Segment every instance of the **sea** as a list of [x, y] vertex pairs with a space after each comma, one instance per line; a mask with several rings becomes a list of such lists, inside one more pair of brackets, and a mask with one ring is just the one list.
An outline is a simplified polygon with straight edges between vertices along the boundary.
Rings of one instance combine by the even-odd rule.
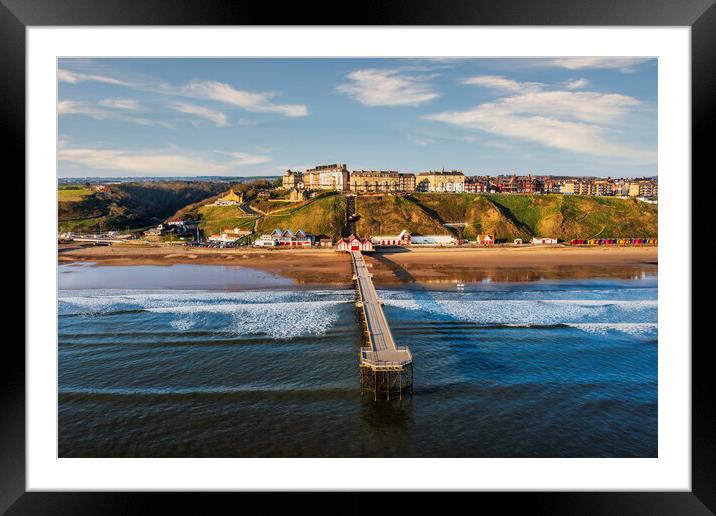
[[528, 281], [495, 281], [486, 273], [481, 281], [377, 286], [396, 344], [410, 347], [414, 360], [414, 394], [401, 400], [377, 401], [360, 393], [358, 357], [360, 340], [353, 290], [341, 287], [296, 285], [291, 279], [248, 268], [201, 265], [146, 266], [94, 266], [90, 264], [59, 265], [58, 324], [58, 451], [60, 457], [657, 457], [657, 347], [657, 266], [628, 269], [610, 277], [542, 278], [536, 268]]

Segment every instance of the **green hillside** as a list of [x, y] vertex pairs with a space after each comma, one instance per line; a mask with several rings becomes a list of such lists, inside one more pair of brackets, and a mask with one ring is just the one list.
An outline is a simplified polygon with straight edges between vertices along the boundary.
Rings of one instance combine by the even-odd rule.
[[450, 232], [438, 219], [432, 216], [409, 198], [402, 196], [386, 195], [382, 196], [357, 196], [356, 201], [356, 211], [360, 216], [356, 224], [356, 232], [362, 236], [375, 235], [396, 234], [405, 229], [412, 234], [449, 234]]
[[507, 217], [518, 221], [524, 225], [532, 235], [553, 236], [564, 240], [582, 238], [658, 237], [658, 205], [644, 203], [637, 200], [590, 196], [550, 195], [525, 196], [521, 195], [489, 195], [485, 197], [501, 210]]
[[447, 198], [439, 196], [430, 201], [431, 196], [423, 194], [420, 200], [434, 206], [446, 222], [468, 222], [464, 236], [472, 239], [474, 233], [485, 232], [506, 240], [536, 236], [553, 236], [563, 240], [575, 238], [610, 237], [654, 237], [658, 235], [658, 206], [640, 202], [633, 199], [563, 195], [516, 195], [494, 194], [486, 195], [462, 194], [458, 202], [452, 202]]
[[206, 236], [215, 233], [225, 228], [229, 228], [244, 227], [253, 228], [254, 222], [257, 216], [247, 215], [238, 205], [218, 206], [205, 205], [198, 208], [195, 212], [188, 215], [188, 217], [194, 220], [200, 220], [200, 227]]
[[453, 228], [455, 235], [465, 239], [475, 239], [478, 234], [497, 235], [496, 238], [512, 240], [516, 238], [531, 238], [532, 233], [522, 220], [508, 214], [492, 201], [481, 195], [469, 194], [414, 194], [407, 197], [414, 203], [422, 208], [441, 224], [450, 223], [466, 223], [465, 228]]
[[146, 227], [160, 222], [188, 204], [194, 203], [215, 195], [227, 189], [225, 184], [212, 182], [198, 182], [169, 181], [165, 182], [124, 183], [111, 186], [110, 192], [103, 193], [94, 191], [88, 187], [76, 188], [58, 187], [58, 218], [60, 231], [90, 231]]
[[259, 219], [257, 231], [258, 235], [272, 232], [274, 228], [297, 230], [302, 229], [308, 233], [328, 236], [334, 239], [340, 237], [345, 226], [346, 212], [346, 204], [345, 197], [337, 194], [326, 194], [298, 207], [284, 210], [264, 216]]
[[[587, 238], [658, 237], [658, 206], [629, 199], [564, 195], [444, 194], [414, 193], [407, 195], [361, 195], [356, 198], [356, 210], [359, 216], [355, 229], [359, 236], [397, 233], [404, 229], [413, 234], [450, 234], [471, 240], [481, 233], [489, 234], [502, 241], [510, 241], [516, 238], [529, 239], [534, 236], [548, 236], [560, 239]], [[105, 229], [146, 226], [171, 217], [201, 220], [201, 229], [206, 236], [227, 227], [255, 227], [259, 235], [271, 232], [274, 228], [299, 230], [336, 239], [346, 231], [346, 198], [341, 194], [325, 192], [308, 201], [297, 202], [260, 200], [254, 197], [249, 206], [262, 211], [251, 215], [238, 206], [209, 206], [212, 201], [227, 190], [226, 184], [206, 182], [159, 182], [114, 184], [110, 193], [98, 193], [86, 187], [63, 189], [58, 192], [59, 200], [60, 229], [93, 231], [101, 227]], [[249, 196], [265, 185], [257, 183], [240, 186]]]

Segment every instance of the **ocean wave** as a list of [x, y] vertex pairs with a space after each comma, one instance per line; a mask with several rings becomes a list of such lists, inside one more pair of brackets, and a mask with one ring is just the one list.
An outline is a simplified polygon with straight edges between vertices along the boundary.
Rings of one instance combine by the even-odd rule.
[[58, 297], [60, 315], [94, 314], [136, 309], [143, 310], [157, 308], [184, 306], [199, 306], [213, 303], [219, 304], [265, 304], [279, 302], [322, 300], [348, 301], [353, 299], [354, 293], [349, 290], [278, 291], [252, 291], [230, 292], [196, 291], [172, 291], [93, 290], [89, 291], [62, 291]]
[[658, 323], [567, 323], [564, 325], [579, 329], [586, 332], [597, 334], [605, 334], [610, 331], [616, 331], [632, 335], [640, 335], [654, 333], [658, 330]]
[[302, 301], [284, 303], [214, 304], [190, 305], [148, 308], [147, 312], [178, 315], [179, 324], [186, 325], [192, 322], [187, 316], [192, 317], [207, 313], [229, 315], [232, 321], [229, 326], [219, 328], [222, 332], [230, 331], [237, 334], [263, 334], [275, 339], [283, 339], [309, 335], [323, 335], [338, 321], [338, 312], [335, 308], [339, 301]]
[[427, 296], [410, 299], [392, 299], [383, 297], [384, 306], [424, 312], [435, 316], [471, 322], [483, 325], [552, 325], [570, 322], [603, 322], [615, 320], [626, 323], [651, 322], [656, 316], [657, 301], [604, 301], [582, 300], [492, 300], [488, 301], [463, 299], [457, 300], [433, 299]]

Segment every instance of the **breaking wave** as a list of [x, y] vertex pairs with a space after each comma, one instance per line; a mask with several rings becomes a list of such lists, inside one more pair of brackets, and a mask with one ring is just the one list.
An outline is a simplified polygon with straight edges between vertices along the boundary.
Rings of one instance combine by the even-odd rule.
[[335, 323], [339, 316], [337, 306], [353, 300], [353, 292], [348, 290], [315, 290], [311, 291], [246, 291], [229, 293], [197, 291], [154, 292], [150, 291], [91, 291], [85, 292], [69, 291], [61, 292], [59, 299], [59, 311], [61, 316], [89, 317], [119, 315], [135, 312], [161, 315], [168, 325], [176, 331], [186, 331], [196, 327], [210, 331], [242, 335], [257, 334], [279, 339], [325, 334]]

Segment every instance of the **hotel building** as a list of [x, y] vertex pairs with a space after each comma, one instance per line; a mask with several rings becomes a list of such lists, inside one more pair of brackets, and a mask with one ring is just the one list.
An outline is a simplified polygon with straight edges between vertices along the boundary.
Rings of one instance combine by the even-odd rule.
[[349, 172], [346, 164], [332, 164], [330, 165], [323, 165], [307, 170], [303, 173], [303, 188], [310, 190], [327, 190], [346, 191], [349, 187]]
[[427, 172], [419, 173], [416, 178], [416, 185], [415, 190], [421, 192], [447, 192], [460, 193], [465, 191], [465, 177], [462, 171], [431, 171]]

